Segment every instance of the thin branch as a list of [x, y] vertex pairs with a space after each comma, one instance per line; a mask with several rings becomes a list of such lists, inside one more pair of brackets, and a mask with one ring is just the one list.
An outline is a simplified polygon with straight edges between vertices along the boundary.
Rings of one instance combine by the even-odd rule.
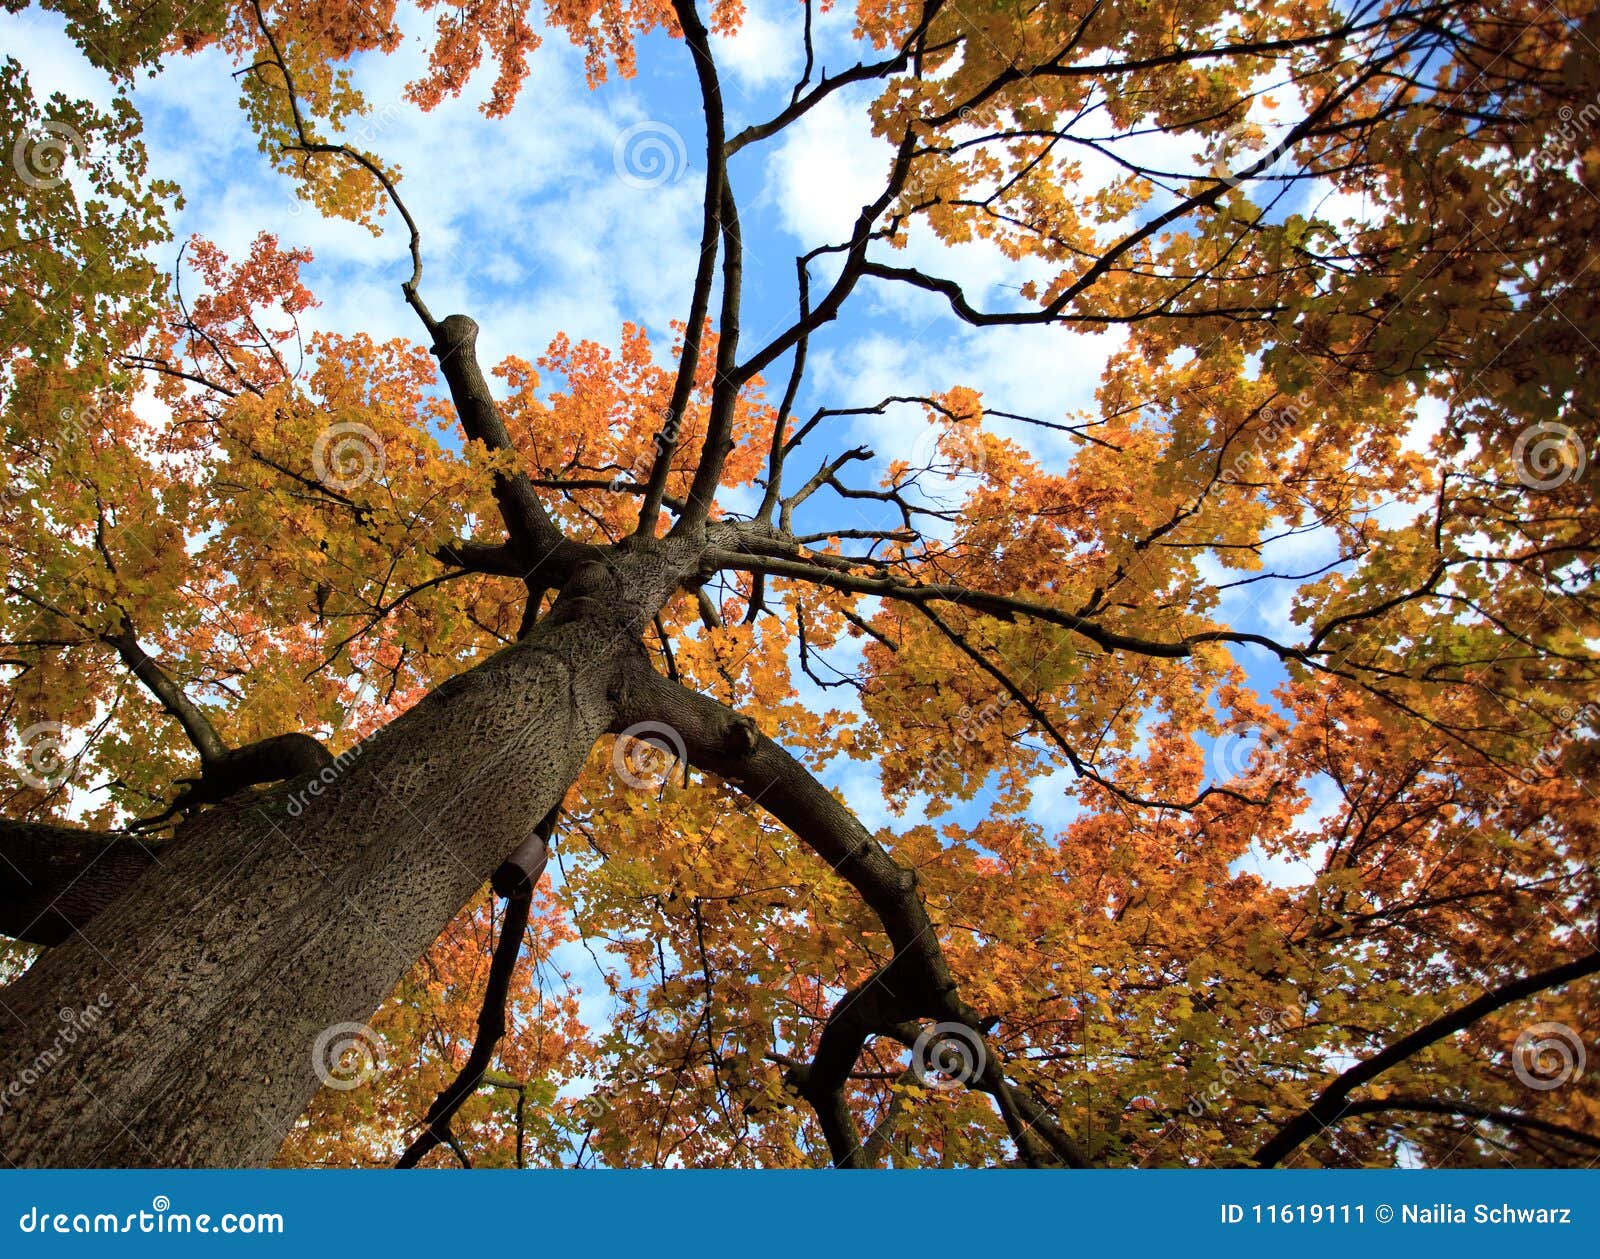
[[1463, 1118], [1489, 1122], [1508, 1129], [1543, 1133], [1600, 1153], [1600, 1137], [1566, 1125], [1545, 1120], [1518, 1111], [1482, 1106], [1470, 1102], [1403, 1096], [1359, 1100], [1348, 1103], [1334, 1122], [1354, 1117], [1399, 1112]]
[[453, 1082], [436, 1097], [425, 1118], [424, 1127], [396, 1163], [397, 1168], [414, 1168], [437, 1144], [448, 1143], [465, 1166], [470, 1164], [450, 1129], [451, 1120], [483, 1080], [506, 1028], [506, 1008], [512, 979], [530, 915], [533, 892], [545, 864], [548, 843], [557, 815], [553, 812], [541, 821], [528, 841], [496, 873], [493, 890], [506, 898], [500, 933], [493, 954], [490, 971], [477, 1024], [477, 1034], [467, 1060]]

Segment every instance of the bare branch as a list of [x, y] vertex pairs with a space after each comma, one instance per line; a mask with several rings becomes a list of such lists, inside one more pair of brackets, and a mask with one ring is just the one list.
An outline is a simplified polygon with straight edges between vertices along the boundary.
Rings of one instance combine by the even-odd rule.
[[695, 9], [693, 0], [673, 0], [674, 9], [692, 54], [702, 99], [707, 139], [707, 164], [699, 257], [681, 356], [666, 416], [655, 437], [656, 453], [640, 510], [636, 533], [654, 535], [682, 422], [692, 395], [715, 268], [726, 182], [725, 125], [721, 89], [710, 52], [708, 34]]
[[438, 1095], [428, 1110], [423, 1129], [395, 1164], [397, 1168], [414, 1168], [436, 1145], [448, 1143], [465, 1166], [471, 1164], [450, 1131], [451, 1119], [482, 1082], [506, 1028], [506, 1008], [511, 982], [529, 919], [534, 889], [545, 868], [547, 849], [557, 815], [554, 811], [541, 821], [527, 841], [497, 870], [492, 882], [495, 892], [506, 898], [500, 933], [496, 944], [477, 1025], [477, 1034], [467, 1060], [451, 1084]]

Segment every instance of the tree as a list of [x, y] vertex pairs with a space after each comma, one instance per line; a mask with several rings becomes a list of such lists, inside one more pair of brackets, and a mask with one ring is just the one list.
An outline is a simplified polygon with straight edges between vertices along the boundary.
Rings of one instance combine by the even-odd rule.
[[[226, 49], [263, 152], [319, 214], [405, 226], [417, 342], [325, 333], [298, 345], [306, 252], [263, 236], [243, 259], [197, 239], [170, 277], [154, 261], [176, 188], [148, 175], [136, 110], [39, 96], [13, 61], [0, 78], [15, 136], [0, 230], [6, 397], [4, 712], [15, 772], [0, 833], [0, 928], [45, 950], [5, 990], [0, 1151], [15, 1164], [214, 1164], [389, 1157], [414, 1137], [484, 1160], [786, 1165], [1570, 1163], [1600, 1150], [1600, 1103], [1582, 1061], [1599, 1031], [1596, 764], [1595, 344], [1600, 20], [1588, 3], [1049, 3], [859, 0], [860, 63], [828, 72], [812, 54], [813, 6], [794, 13], [807, 71], [770, 119], [732, 130], [710, 32], [739, 29], [739, 3], [548, 4], [544, 19], [582, 48], [595, 86], [645, 55], [692, 59], [705, 125], [703, 230], [691, 302], [667, 352], [629, 325], [614, 348], [559, 339], [537, 360], [479, 364], [474, 316], [433, 310], [402, 176], [366, 145], [351, 65], [399, 46], [396, 6], [279, 0], [138, 6], [49, 0], [90, 59], [122, 85], [188, 51]], [[1091, 413], [1027, 417], [985, 407], [985, 384], [801, 407], [808, 352], [869, 292], [930, 296], [965, 324], [1120, 333]], [[761, 337], [740, 326], [747, 276], [738, 213], [757, 175], [740, 157], [865, 88], [887, 175], [848, 233], [797, 258], [795, 317]], [[432, 108], [491, 60], [490, 117], [510, 114], [540, 38], [526, 4], [421, 5], [438, 22], [413, 102]], [[626, 963], [609, 1032], [530, 977], [528, 958], [574, 933], [608, 939]], [[916, 240], [989, 243], [1039, 276], [1003, 307], [896, 252]], [[375, 1025], [429, 1058], [400, 1094], [329, 1090], [283, 1146], [338, 1054], [370, 1050]], [[928, 823], [870, 830], [818, 776], [840, 756], [876, 762], [891, 807], [930, 795]], [[876, 483], [839, 434], [853, 415], [896, 412], [929, 437]], [[1289, 584], [1294, 634], [1236, 625], [1232, 597]], [[534, 891], [550, 840], [564, 865], [557, 900]], [[1301, 538], [1332, 549], [1306, 572], [1280, 559]], [[1033, 430], [1071, 447], [1052, 463], [1017, 440]], [[1302, 879], [1261, 878], [1259, 857], [1305, 869]], [[1066, 770], [1072, 807], [1039, 812]], [[855, 710], [821, 711], [832, 687], [853, 691]], [[936, 819], [977, 798], [970, 825]]]

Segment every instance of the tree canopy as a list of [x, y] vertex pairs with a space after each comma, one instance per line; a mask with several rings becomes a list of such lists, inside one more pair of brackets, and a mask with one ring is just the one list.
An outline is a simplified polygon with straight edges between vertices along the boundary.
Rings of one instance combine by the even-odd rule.
[[[1586, 1165], [1600, 1153], [1600, 1097], [1583, 1062], [1600, 1040], [1596, 427], [1600, 320], [1600, 15], [1587, 1], [859, 0], [851, 65], [814, 55], [814, 0], [772, 10], [805, 69], [762, 113], [729, 104], [718, 53], [745, 36], [739, 0], [483, 0], [44, 3], [115, 91], [97, 106], [0, 62], [10, 140], [0, 188], [0, 376], [6, 486], [1, 496], [0, 711], [8, 968], [46, 1009], [48, 968], [136, 875], [252, 809], [295, 851], [332, 825], [339, 783], [400, 755], [404, 714], [447, 702], [528, 651], [629, 655], [550, 812], [526, 815], [522, 864], [478, 890], [369, 1020], [325, 1028], [320, 1091], [276, 1155], [283, 1164], [390, 1164], [420, 1136], [430, 1165]], [[428, 53], [404, 106], [426, 111], [466, 92], [502, 127], [540, 126], [517, 102], [563, 35], [601, 95], [659, 62], [692, 66], [703, 133], [687, 139], [704, 197], [693, 283], [669, 340], [631, 321], [607, 344], [565, 337], [480, 367], [474, 340], [496, 309], [451, 312], [434, 297], [450, 272], [406, 195], [429, 172], [392, 163], [359, 73], [420, 39]], [[135, 85], [181, 57], [223, 51], [235, 69], [241, 122], [311, 215], [362, 223], [405, 260], [412, 338], [301, 328], [315, 304], [305, 244], [263, 232], [245, 253], [172, 232], [181, 188], [148, 161]], [[1093, 333], [1113, 338], [1091, 406], [1028, 416], [985, 404], [1001, 381], [830, 398], [806, 373], [857, 310], [928, 311], [974, 329], [1041, 326], [1068, 357]], [[760, 154], [826, 108], [868, 109], [883, 178], [846, 232], [781, 260], [747, 250], [740, 220], [762, 196]], [[452, 796], [419, 815], [398, 775], [389, 827], [457, 843]], [[1005, 302], [963, 280], [958, 258], [985, 246], [1027, 273]], [[519, 800], [492, 730], [469, 726], [481, 772]], [[882, 796], [870, 812], [837, 785], [846, 765], [874, 770]], [[899, 421], [903, 449], [852, 445], [861, 417]], [[755, 294], [783, 293], [781, 323], [744, 318]], [[1279, 633], [1241, 615], [1258, 598], [1286, 609]], [[458, 1111], [429, 1112], [465, 1068]]]

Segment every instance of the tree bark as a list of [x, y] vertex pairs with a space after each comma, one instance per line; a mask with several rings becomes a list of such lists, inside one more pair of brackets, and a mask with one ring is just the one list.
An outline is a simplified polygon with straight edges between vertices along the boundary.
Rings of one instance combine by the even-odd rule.
[[6, 990], [0, 1010], [0, 1156], [17, 1165], [232, 1166], [266, 1162], [320, 1084], [312, 1051], [330, 1028], [365, 1019], [503, 859], [560, 800], [613, 715], [618, 668], [638, 652], [639, 635], [694, 561], [688, 549], [657, 542], [579, 569], [548, 616], [526, 638], [444, 685], [334, 766], [202, 813], [184, 827], [131, 889]]
[[60, 944], [125, 893], [130, 885], [156, 862], [166, 846], [159, 841], [146, 842], [129, 833], [108, 834], [60, 826], [0, 819], [0, 935], [48, 947]]

